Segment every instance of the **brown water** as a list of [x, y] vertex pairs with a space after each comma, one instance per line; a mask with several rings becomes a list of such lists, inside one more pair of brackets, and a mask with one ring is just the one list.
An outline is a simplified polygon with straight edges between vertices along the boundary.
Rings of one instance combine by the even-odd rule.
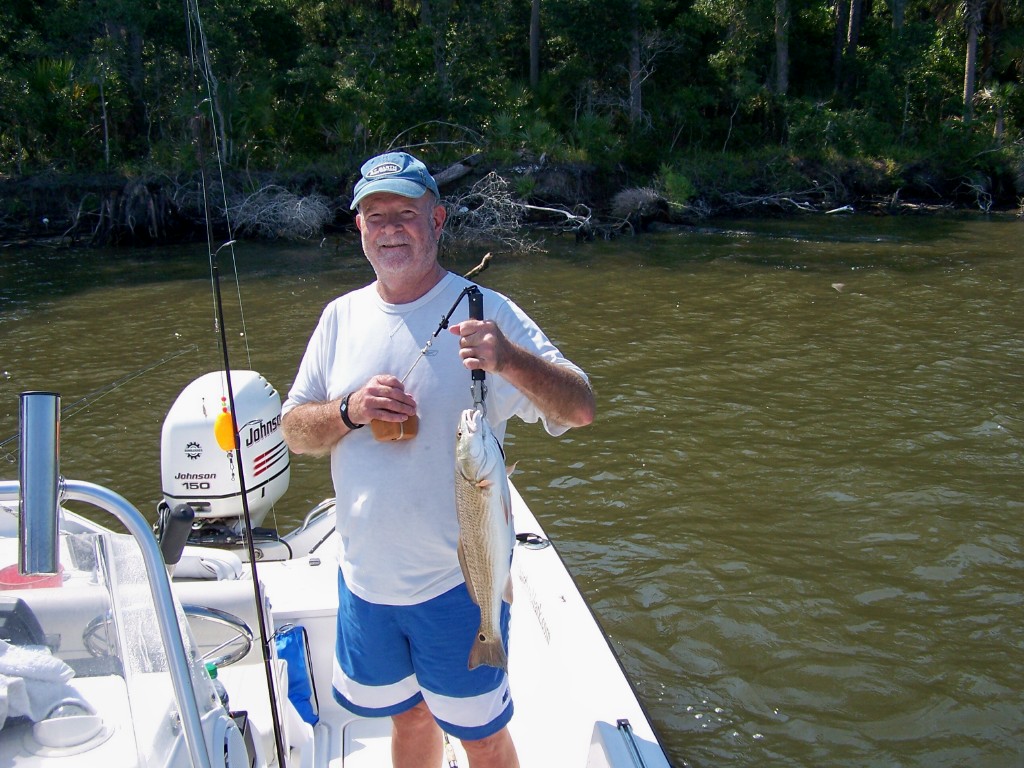
[[[508, 454], [519, 463], [514, 480], [557, 544], [612, 639], [677, 764], [700, 766], [1024, 766], [1024, 561], [1022, 435], [1024, 431], [1024, 222], [820, 217], [780, 222], [736, 222], [712, 229], [577, 246], [553, 242], [547, 255], [500, 259], [481, 281], [513, 296], [592, 377], [600, 400], [596, 424], [555, 441], [534, 427], [512, 425]], [[173, 398], [197, 373], [220, 366], [203, 247], [165, 253], [69, 254], [14, 250], [0, 253], [0, 441], [17, 430], [17, 392], [35, 388], [61, 391], [66, 405], [139, 372], [64, 420], [62, 466], [65, 476], [108, 484], [149, 513], [159, 498], [159, 425]], [[321, 306], [331, 297], [370, 278], [353, 242], [237, 247], [251, 364], [285, 392]], [[299, 459], [277, 523], [285, 528], [331, 491], [325, 462]], [[233, 366], [247, 367], [237, 311], [228, 311]], [[0, 449], [0, 479], [16, 478], [15, 441]], [[183, 354], [146, 373], [146, 367], [184, 350]]]

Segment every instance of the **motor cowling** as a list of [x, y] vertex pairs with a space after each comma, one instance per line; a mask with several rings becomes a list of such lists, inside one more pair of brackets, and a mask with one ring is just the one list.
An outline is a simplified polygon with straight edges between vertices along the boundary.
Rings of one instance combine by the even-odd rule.
[[181, 503], [190, 504], [199, 519], [238, 518], [243, 516], [242, 491], [233, 443], [234, 424], [237, 424], [242, 466], [251, 521], [254, 526], [259, 524], [273, 505], [286, 492], [290, 479], [290, 458], [281, 431], [281, 397], [263, 376], [253, 371], [233, 370], [231, 376], [235, 415], [232, 424], [226, 372], [210, 372], [191, 382], [176, 399], [164, 421], [161, 439], [161, 471], [163, 496], [171, 509]]

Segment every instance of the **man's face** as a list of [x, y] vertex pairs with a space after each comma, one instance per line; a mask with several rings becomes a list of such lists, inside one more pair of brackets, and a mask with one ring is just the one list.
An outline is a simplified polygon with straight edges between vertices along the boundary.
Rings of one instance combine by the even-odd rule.
[[437, 245], [446, 216], [445, 207], [436, 204], [434, 195], [427, 193], [416, 199], [386, 192], [368, 195], [360, 204], [356, 222], [361, 235], [363, 250], [381, 281], [396, 277], [406, 281], [414, 279], [435, 269], [437, 257]]

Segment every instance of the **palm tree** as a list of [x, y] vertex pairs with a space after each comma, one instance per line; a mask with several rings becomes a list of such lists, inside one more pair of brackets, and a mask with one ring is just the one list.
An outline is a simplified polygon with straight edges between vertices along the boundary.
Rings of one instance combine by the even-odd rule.
[[973, 120], [973, 104], [976, 84], [978, 40], [982, 24], [982, 19], [987, 0], [965, 0], [964, 12], [967, 37], [963, 99], [964, 99], [964, 117], [967, 122]]
[[940, 23], [956, 17], [962, 17], [966, 35], [963, 100], [963, 113], [965, 121], [971, 121], [974, 116], [973, 106], [977, 89], [979, 40], [986, 29], [986, 21], [990, 37], [993, 30], [998, 31], [1005, 23], [1007, 7], [1003, 0], [938, 0], [935, 5], [936, 16]]

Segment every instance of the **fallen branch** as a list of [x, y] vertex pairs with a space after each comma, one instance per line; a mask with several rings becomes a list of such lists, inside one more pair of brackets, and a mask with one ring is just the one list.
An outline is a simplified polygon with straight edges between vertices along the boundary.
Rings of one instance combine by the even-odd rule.
[[492, 259], [492, 254], [488, 251], [482, 258], [479, 264], [470, 270], [464, 275], [467, 279], [471, 279], [487, 269]]
[[522, 209], [538, 212], [548, 213], [564, 217], [566, 221], [573, 224], [575, 228], [589, 228], [592, 215], [590, 209], [583, 205], [577, 206], [586, 209], [586, 215], [582, 216], [564, 209], [530, 205], [531, 204], [521, 203]]
[[471, 173], [475, 167], [482, 160], [482, 155], [478, 154], [469, 157], [452, 165], [440, 172], [433, 174], [436, 183], [441, 187], [451, 183]]
[[332, 215], [328, 200], [318, 195], [301, 197], [281, 187], [272, 185], [260, 189], [247, 196], [235, 199], [229, 205], [228, 211], [238, 231], [266, 238], [305, 239], [319, 234]]
[[448, 219], [444, 237], [455, 243], [468, 243], [499, 242], [512, 251], [528, 251], [539, 250], [539, 243], [523, 237], [524, 204], [513, 198], [507, 180], [492, 172], [480, 180], [468, 191], [446, 199]]
[[744, 208], [754, 206], [766, 206], [771, 205], [782, 209], [795, 208], [802, 211], [813, 212], [817, 209], [807, 199], [816, 197], [815, 191], [819, 197], [822, 190], [806, 190], [798, 192], [782, 192], [774, 194], [750, 196], [739, 193], [729, 193], [722, 196], [733, 208]]

